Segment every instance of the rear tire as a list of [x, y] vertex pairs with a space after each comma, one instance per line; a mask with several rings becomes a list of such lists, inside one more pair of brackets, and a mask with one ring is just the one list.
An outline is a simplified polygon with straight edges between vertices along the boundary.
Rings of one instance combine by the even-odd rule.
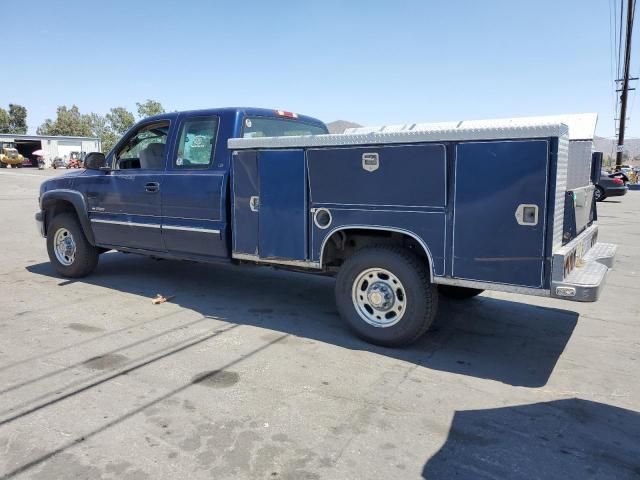
[[346, 260], [339, 270], [336, 281], [335, 292], [337, 308], [341, 316], [358, 336], [368, 342], [387, 347], [395, 347], [407, 345], [413, 342], [425, 333], [433, 322], [437, 309], [438, 297], [436, 288], [429, 280], [428, 262], [405, 248], [386, 246], [364, 248], [356, 252]]
[[442, 295], [451, 299], [462, 300], [468, 299], [477, 296], [485, 290], [479, 289], [453, 286], [449, 285], [438, 285], [438, 290]]
[[596, 188], [594, 192], [594, 194], [596, 202], [600, 202], [604, 200], [606, 197], [606, 195], [604, 191], [601, 186], [596, 186]]
[[94, 271], [97, 265], [99, 256], [99, 249], [89, 243], [75, 215], [71, 213], [62, 213], [53, 218], [47, 228], [47, 249], [50, 261], [58, 273], [65, 277], [76, 278], [87, 276]]

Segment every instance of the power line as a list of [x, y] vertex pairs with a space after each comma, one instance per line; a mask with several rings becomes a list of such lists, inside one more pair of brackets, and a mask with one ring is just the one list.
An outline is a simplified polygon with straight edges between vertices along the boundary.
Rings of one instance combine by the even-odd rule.
[[[609, 0], [608, 4], [609, 8], [609, 25], [610, 33], [609, 37], [610, 49], [610, 67], [611, 81], [615, 86], [615, 80], [617, 77], [615, 69], [615, 42], [617, 31], [615, 7], [616, 3], [616, 0]], [[617, 115], [617, 97], [614, 91], [612, 90], [611, 95], [613, 114], [614, 120]], [[615, 130], [615, 120], [614, 121], [614, 132]]]
[[631, 50], [631, 45], [635, 11], [635, 0], [628, 0], [626, 21], [625, 36], [624, 74], [623, 80], [622, 91], [620, 98], [620, 123], [618, 135], [618, 142], [616, 160], [616, 168], [619, 169], [622, 164], [627, 110], [627, 104], [629, 88], [630, 74]]
[[623, 23], [624, 5], [623, 0], [620, 0], [620, 16], [618, 32], [618, 56], [617, 60], [616, 79], [621, 77], [620, 65], [621, 66], [622, 41], [622, 29]]

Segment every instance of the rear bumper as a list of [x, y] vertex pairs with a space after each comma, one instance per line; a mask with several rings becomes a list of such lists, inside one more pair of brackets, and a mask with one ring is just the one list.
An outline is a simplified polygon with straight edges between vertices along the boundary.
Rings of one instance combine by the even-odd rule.
[[575, 301], [592, 302], [597, 300], [604, 286], [608, 271], [613, 265], [617, 248], [616, 244], [596, 243], [598, 229], [597, 225], [592, 225], [572, 241], [554, 253], [553, 258], [551, 293], [552, 297]]
[[616, 187], [606, 188], [605, 191], [605, 196], [608, 197], [622, 196], [626, 194], [627, 194], [628, 188], [627, 186], [619, 186], [621, 187]]
[[45, 233], [44, 224], [44, 212], [40, 211], [35, 214], [35, 218], [36, 224], [38, 231], [42, 237], [46, 237]]

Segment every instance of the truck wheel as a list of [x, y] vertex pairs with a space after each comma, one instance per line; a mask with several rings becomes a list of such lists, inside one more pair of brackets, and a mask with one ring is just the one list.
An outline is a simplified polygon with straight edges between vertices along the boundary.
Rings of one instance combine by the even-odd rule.
[[64, 213], [54, 217], [48, 227], [47, 232], [47, 249], [49, 258], [57, 272], [66, 277], [79, 278], [89, 274], [97, 267], [99, 250], [88, 242], [75, 215], [68, 213]]
[[399, 247], [380, 246], [364, 248], [356, 252], [345, 261], [337, 275], [335, 291], [337, 307], [341, 316], [358, 336], [371, 343], [383, 346], [392, 347], [407, 345], [413, 342], [426, 332], [433, 321], [437, 310], [438, 297], [436, 288], [430, 282], [427, 262], [408, 250]]
[[478, 295], [485, 290], [479, 289], [453, 286], [449, 285], [439, 285], [438, 288], [439, 292], [444, 296], [452, 299], [461, 300], [468, 299]]
[[596, 186], [594, 193], [595, 200], [598, 202], [603, 201], [606, 197], [604, 190], [600, 186]]

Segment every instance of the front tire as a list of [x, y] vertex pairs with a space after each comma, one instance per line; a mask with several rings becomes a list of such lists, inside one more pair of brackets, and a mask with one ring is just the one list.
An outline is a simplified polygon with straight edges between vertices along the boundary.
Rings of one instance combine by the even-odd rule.
[[403, 346], [412, 343], [425, 333], [433, 322], [437, 309], [438, 296], [436, 288], [429, 280], [428, 262], [406, 249], [398, 247], [380, 246], [364, 248], [356, 252], [345, 261], [338, 272], [335, 290], [336, 302], [339, 313], [357, 335], [366, 341], [378, 345], [389, 347]]
[[87, 276], [96, 269], [98, 261], [99, 249], [89, 243], [75, 215], [70, 213], [63, 213], [54, 217], [47, 228], [47, 249], [50, 261], [58, 273], [65, 277], [76, 278]]
[[596, 186], [594, 193], [595, 198], [596, 202], [600, 202], [604, 200], [606, 197], [604, 190], [600, 186]]

